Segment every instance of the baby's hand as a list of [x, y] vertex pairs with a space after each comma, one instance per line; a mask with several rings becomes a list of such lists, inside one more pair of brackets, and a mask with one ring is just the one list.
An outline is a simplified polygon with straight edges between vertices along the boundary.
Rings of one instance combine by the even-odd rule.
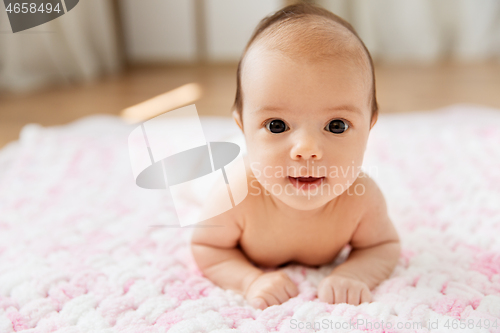
[[258, 277], [251, 283], [246, 292], [245, 297], [253, 307], [263, 309], [267, 308], [268, 306], [281, 304], [289, 299], [298, 295], [298, 289], [294, 282], [290, 279], [286, 273], [282, 271], [265, 272]]
[[318, 297], [320, 300], [331, 304], [346, 303], [354, 305], [358, 305], [364, 302], [371, 302], [372, 296], [368, 286], [365, 283], [353, 278], [332, 274], [322, 280], [318, 286]]

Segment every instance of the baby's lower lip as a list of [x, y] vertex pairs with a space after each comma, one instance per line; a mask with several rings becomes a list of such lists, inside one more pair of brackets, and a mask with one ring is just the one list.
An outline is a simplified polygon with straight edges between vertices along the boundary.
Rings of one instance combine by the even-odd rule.
[[293, 177], [289, 176], [288, 178], [292, 185], [297, 188], [303, 190], [308, 190], [313, 189], [319, 186], [322, 182], [325, 177]]

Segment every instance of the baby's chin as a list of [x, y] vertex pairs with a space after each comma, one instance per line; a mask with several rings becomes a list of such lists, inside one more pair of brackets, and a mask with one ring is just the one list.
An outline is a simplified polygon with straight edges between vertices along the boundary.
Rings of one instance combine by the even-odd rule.
[[317, 209], [324, 206], [334, 199], [334, 197], [320, 196], [311, 197], [303, 196], [282, 195], [284, 194], [278, 196], [274, 195], [272, 196], [274, 197], [293, 209], [305, 211]]
[[[292, 187], [288, 183], [286, 187], [275, 186], [280, 183], [271, 184], [267, 183], [267, 186], [263, 186], [266, 190], [268, 195], [279, 200], [291, 208], [304, 211], [317, 209], [325, 205], [337, 197], [343, 192], [336, 194], [331, 191], [328, 191], [328, 186], [320, 187], [308, 190], [303, 190]], [[277, 188], [284, 189], [281, 191], [277, 190]]]

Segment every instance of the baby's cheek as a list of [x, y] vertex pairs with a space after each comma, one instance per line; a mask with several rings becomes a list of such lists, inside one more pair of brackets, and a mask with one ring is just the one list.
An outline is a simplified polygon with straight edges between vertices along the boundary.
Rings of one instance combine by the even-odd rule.
[[328, 184], [333, 188], [334, 188], [337, 195], [348, 189], [356, 180], [361, 170], [362, 159], [358, 159], [356, 160], [348, 160], [342, 161], [342, 164], [337, 164], [331, 165], [328, 169]]

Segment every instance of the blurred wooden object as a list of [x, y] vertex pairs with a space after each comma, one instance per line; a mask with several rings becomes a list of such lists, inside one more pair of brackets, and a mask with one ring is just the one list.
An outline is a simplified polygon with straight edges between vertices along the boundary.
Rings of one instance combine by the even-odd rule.
[[202, 94], [201, 86], [197, 83], [188, 83], [172, 90], [125, 109], [119, 115], [129, 123], [138, 123], [152, 118], [161, 114], [181, 107], [187, 105], [192, 104], [200, 98]]
[[[139, 67], [133, 67], [120, 76], [104, 78], [92, 84], [63, 87], [55, 87], [27, 94], [0, 93], [0, 147], [17, 138], [20, 130], [26, 123], [39, 123], [45, 126], [64, 124], [85, 116], [98, 113], [119, 115], [122, 110], [191, 82], [199, 83], [204, 94], [195, 104], [200, 115], [229, 116], [234, 100], [236, 88], [236, 64], [228, 65]], [[376, 65], [377, 95], [381, 113], [405, 112], [419, 110], [430, 110], [456, 103], [473, 103], [500, 108], [500, 62], [461, 65], [454, 63], [444, 63], [432, 65]]]

